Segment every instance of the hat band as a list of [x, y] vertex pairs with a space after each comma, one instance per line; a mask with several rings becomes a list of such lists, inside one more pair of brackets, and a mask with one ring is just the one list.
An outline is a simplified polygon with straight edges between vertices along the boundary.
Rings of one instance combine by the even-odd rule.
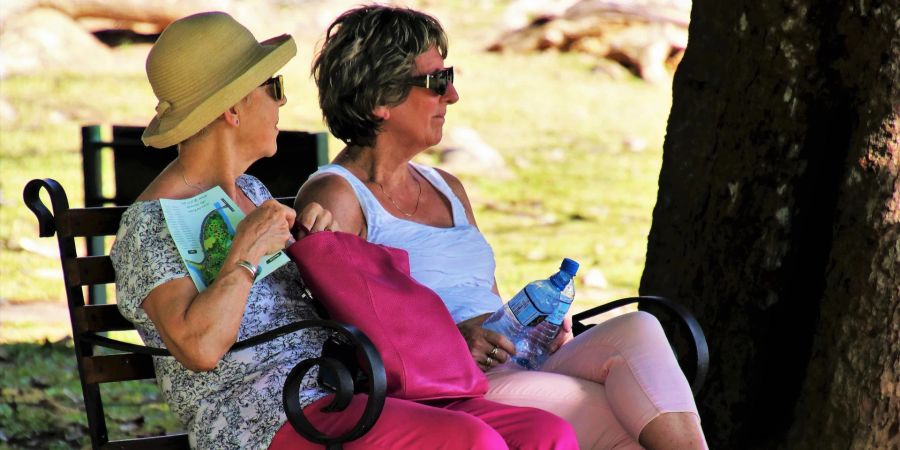
[[169, 110], [172, 105], [169, 101], [161, 100], [158, 104], [155, 109], [157, 114], [156, 114], [158, 118], [161, 118], [167, 110]]

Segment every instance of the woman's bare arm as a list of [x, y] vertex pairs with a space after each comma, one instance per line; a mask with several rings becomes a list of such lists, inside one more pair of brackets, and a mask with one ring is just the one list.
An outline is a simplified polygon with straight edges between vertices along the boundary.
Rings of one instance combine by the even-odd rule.
[[215, 281], [203, 293], [198, 292], [191, 279], [186, 277], [167, 282], [153, 289], [141, 305], [152, 321], [167, 347], [176, 359], [189, 370], [206, 371], [214, 369], [218, 362], [236, 340], [247, 299], [253, 281], [249, 271], [237, 264], [243, 259], [254, 265], [265, 255], [282, 249], [289, 238], [295, 215], [294, 211], [272, 199], [258, 207], [239, 224], [230, 250]]
[[349, 183], [340, 176], [332, 174], [324, 174], [309, 180], [303, 185], [298, 193], [294, 203], [294, 211], [300, 211], [312, 204], [319, 204], [323, 208], [331, 212], [334, 222], [338, 226], [331, 229], [354, 234], [366, 238], [366, 225], [364, 216], [358, 200]]

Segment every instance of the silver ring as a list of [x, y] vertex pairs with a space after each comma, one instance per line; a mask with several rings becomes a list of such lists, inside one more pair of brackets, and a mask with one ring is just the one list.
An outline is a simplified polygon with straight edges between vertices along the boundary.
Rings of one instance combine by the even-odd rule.
[[486, 365], [488, 366], [492, 366], [494, 360], [493, 359], [491, 356], [487, 356], [485, 362]]
[[496, 346], [494, 346], [492, 350], [489, 352], [488, 356], [490, 357], [494, 357], [497, 355], [498, 351], [498, 347]]

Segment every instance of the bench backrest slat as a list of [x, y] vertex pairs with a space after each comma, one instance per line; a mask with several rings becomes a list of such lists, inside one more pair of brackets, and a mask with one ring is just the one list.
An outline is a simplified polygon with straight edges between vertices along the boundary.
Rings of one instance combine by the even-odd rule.
[[124, 353], [113, 355], [87, 356], [82, 358], [82, 363], [85, 369], [85, 382], [93, 384], [156, 378], [151, 356], [145, 355]]
[[134, 329], [134, 325], [122, 316], [115, 304], [107, 304], [103, 305], [87, 305], [76, 308], [71, 312], [74, 325], [80, 332], [100, 332], [130, 330]]
[[112, 236], [116, 234], [122, 215], [127, 208], [125, 207], [107, 207], [105, 208], [72, 208], [62, 214], [57, 214], [57, 232], [62, 237]]
[[115, 273], [109, 256], [88, 256], [65, 260], [63, 263], [70, 276], [69, 281], [70, 286], [83, 286], [113, 283], [115, 280]]

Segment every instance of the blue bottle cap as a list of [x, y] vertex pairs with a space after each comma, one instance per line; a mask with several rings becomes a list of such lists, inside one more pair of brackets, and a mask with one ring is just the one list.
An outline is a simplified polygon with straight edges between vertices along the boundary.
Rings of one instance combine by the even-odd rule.
[[560, 266], [560, 270], [565, 272], [574, 277], [579, 269], [579, 263], [573, 260], [568, 258], [564, 258]]

